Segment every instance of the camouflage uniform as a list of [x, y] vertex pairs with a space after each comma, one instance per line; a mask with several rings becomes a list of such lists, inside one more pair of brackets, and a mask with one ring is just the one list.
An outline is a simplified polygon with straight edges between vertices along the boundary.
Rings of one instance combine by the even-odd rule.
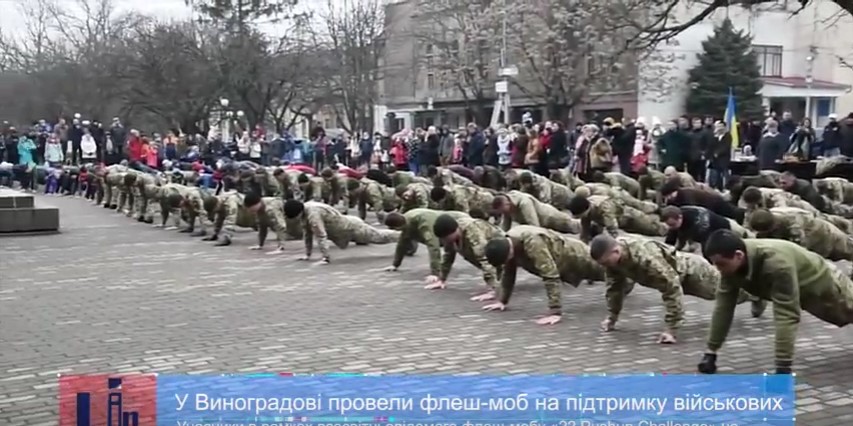
[[182, 194], [186, 202], [186, 204], [183, 210], [187, 212], [187, 220], [191, 231], [195, 229], [196, 219], [202, 233], [206, 233], [206, 226], [209, 219], [205, 207], [207, 199], [214, 196], [208, 193], [207, 190], [197, 187], [189, 187], [185, 186], [185, 192]]
[[360, 244], [389, 244], [398, 240], [400, 231], [381, 230], [368, 225], [357, 217], [343, 215], [335, 208], [326, 204], [317, 202], [305, 202], [304, 206], [303, 219], [303, 232], [306, 251], [306, 255], [310, 256], [313, 250], [314, 237], [317, 237], [317, 244], [323, 257], [329, 259], [328, 242], [330, 241], [341, 249], [346, 248], [351, 241]]
[[432, 203], [431, 204], [430, 194], [432, 187], [429, 185], [421, 183], [412, 183], [407, 186], [407, 192], [412, 192], [408, 200], [402, 200], [401, 211], [403, 214], [409, 210], [417, 208], [430, 208]]
[[333, 206], [337, 206], [338, 203], [342, 202], [344, 206], [344, 215], [348, 211], [349, 205], [349, 194], [347, 190], [347, 176], [342, 174], [337, 173], [329, 179], [323, 179], [324, 183], [322, 192], [324, 201], [327, 204]]
[[[622, 309], [625, 295], [633, 287], [629, 280], [641, 285], [661, 291], [666, 311], [664, 320], [669, 330], [674, 331], [682, 325], [684, 313], [682, 298], [684, 294], [695, 296], [707, 300], [714, 300], [716, 289], [720, 282], [720, 272], [700, 255], [674, 251], [672, 247], [650, 239], [628, 236], [616, 238], [623, 252], [617, 266], [606, 268], [606, 289], [605, 294], [609, 315], [608, 319], [615, 324]], [[744, 292], [739, 292], [735, 302], [739, 303], [750, 300], [750, 296]]]
[[550, 176], [551, 180], [562, 185], [567, 186], [573, 191], [578, 187], [584, 185], [585, 182], [580, 179], [567, 169], [556, 169], [551, 171]]
[[392, 265], [398, 268], [402, 263], [403, 259], [417, 243], [426, 244], [429, 257], [430, 274], [436, 276], [440, 275], [441, 257], [441, 242], [433, 232], [433, 226], [437, 218], [442, 215], [449, 215], [457, 220], [472, 219], [466, 213], [455, 211], [441, 211], [429, 209], [413, 209], [405, 213], [406, 223], [399, 236]]
[[438, 177], [438, 181], [444, 186], [458, 185], [476, 187], [476, 186], [471, 180], [466, 177], [459, 174], [447, 168], [438, 168], [439, 173]]
[[664, 236], [667, 232], [667, 227], [656, 218], [636, 209], [621, 204], [619, 200], [610, 197], [600, 196], [589, 196], [590, 209], [581, 216], [581, 240], [588, 241], [592, 238], [591, 231], [592, 224], [598, 224], [614, 236], [618, 235], [619, 228], [629, 232], [652, 236]]
[[288, 219], [284, 214], [284, 206], [285, 200], [279, 197], [265, 197], [263, 200], [264, 206], [263, 210], [258, 212], [257, 217], [259, 246], [263, 246], [270, 228], [276, 235], [279, 245], [283, 244], [286, 241], [304, 239], [304, 234], [301, 221], [298, 219]]
[[147, 220], [153, 218], [156, 208], [156, 202], [159, 201], [160, 191], [160, 180], [155, 176], [145, 173], [139, 173], [137, 176], [134, 189], [135, 193], [135, 198], [139, 201], [136, 203], [135, 216], [141, 220]]
[[847, 260], [853, 260], [853, 238], [829, 222], [811, 212], [800, 209], [788, 207], [778, 207], [770, 210], [774, 220], [773, 230], [757, 233], [758, 238], [773, 238], [787, 240], [815, 252], [832, 261]]
[[612, 186], [621, 188], [628, 192], [633, 197], [638, 197], [640, 193], [640, 186], [639, 182], [631, 177], [619, 172], [606, 172], [604, 174], [608, 183]]
[[[638, 181], [639, 187], [640, 185], [638, 196], [639, 200], [653, 199], [657, 200], [659, 194], [658, 192], [667, 180], [667, 176], [662, 172], [649, 168], [648, 167], [647, 173], [639, 177]], [[661, 204], [659, 200], [657, 204]]]
[[[181, 170], [171, 174], [170, 179], [170, 183], [176, 183], [188, 186], [192, 186], [196, 185], [200, 176], [198, 172], [194, 171], [189, 171]], [[181, 177], [177, 178], [176, 179], [176, 175]]]
[[428, 185], [432, 185], [432, 182], [430, 180], [420, 176], [418, 176], [411, 172], [405, 171], [396, 171], [390, 175], [394, 187], [416, 183]]
[[513, 222], [523, 225], [528, 225], [541, 227], [554, 230], [558, 232], [576, 234], [580, 232], [581, 228], [580, 220], [573, 218], [570, 214], [562, 212], [552, 205], [541, 202], [531, 195], [520, 191], [509, 191], [505, 195], [509, 200], [512, 205], [509, 214], [504, 215], [502, 221], [502, 229], [508, 231], [511, 227]]
[[377, 219], [380, 223], [384, 221], [386, 207], [392, 207], [396, 202], [395, 194], [393, 189], [367, 178], [361, 178], [361, 185], [357, 191], [357, 193], [352, 195], [357, 197], [357, 201], [359, 216], [362, 220], [366, 219], [368, 206], [372, 208], [376, 214]]
[[504, 267], [501, 280], [500, 302], [508, 304], [516, 281], [517, 269], [519, 267], [543, 279], [546, 291], [550, 313], [558, 315], [562, 312], [561, 295], [561, 281], [576, 287], [585, 280], [600, 281], [604, 279], [604, 269], [589, 254], [589, 247], [579, 240], [539, 227], [520, 225], [509, 230], [505, 235], [511, 239], [513, 256]]
[[843, 178], [837, 177], [827, 177], [829, 178], [815, 179], [812, 182], [816, 189], [823, 195], [830, 199], [831, 201], [844, 204], [853, 204], [853, 184]]
[[280, 198], [283, 198], [281, 186], [280, 182], [276, 179], [271, 170], [265, 167], [260, 167], [255, 170], [255, 181], [261, 189], [261, 195], [264, 197], [271, 197], [276, 196]]
[[776, 333], [775, 340], [775, 353], [777, 365], [790, 367], [793, 360], [797, 331], [803, 310], [826, 322], [841, 327], [853, 322], [853, 281], [833, 263], [806, 249], [790, 242], [776, 239], [744, 239], [748, 274], [727, 276], [722, 279], [716, 296], [707, 345], [710, 350], [716, 351], [721, 348], [728, 334], [740, 291], [744, 290], [765, 300], [772, 301]]
[[486, 189], [474, 186], [451, 185], [444, 188], [447, 193], [446, 197], [443, 201], [441, 207], [445, 210], [454, 210], [469, 213], [473, 207], [484, 212], [490, 211], [495, 195]]
[[113, 206], [117, 205], [119, 195], [119, 185], [121, 185], [123, 178], [123, 174], [129, 169], [125, 166], [121, 165], [113, 165], [105, 168], [102, 177], [100, 178], [103, 191], [103, 200], [106, 206]]
[[219, 195], [213, 212], [214, 222], [214, 235], [219, 235], [224, 229], [227, 240], [231, 238], [231, 233], [236, 227], [251, 228], [256, 227], [257, 222], [255, 216], [243, 207], [244, 195], [236, 191], [229, 191]]
[[123, 172], [119, 172], [114, 176], [119, 180], [113, 187], [113, 192], [118, 192], [118, 199], [116, 203], [117, 207], [116, 212], [125, 212], [125, 204], [127, 207], [126, 214], [129, 218], [134, 210], [134, 197], [133, 188], [125, 184], [124, 178], [128, 173], [138, 174], [142, 173], [132, 169], [127, 169]]
[[327, 195], [324, 191], [325, 181], [322, 177], [316, 176], [310, 176], [308, 182], [298, 184], [304, 201], [309, 201], [322, 202]]
[[762, 200], [757, 204], [752, 204], [748, 203], [741, 198], [738, 203], [738, 207], [746, 210], [744, 222], [748, 223], [753, 212], [758, 208], [770, 209], [778, 207], [792, 207], [802, 209], [817, 214], [821, 213], [815, 207], [799, 198], [797, 195], [778, 188], [762, 188], [756, 188], [761, 192]]
[[590, 195], [597, 195], [611, 197], [619, 200], [625, 205], [641, 211], [644, 213], [651, 214], [655, 213], [658, 209], [658, 205], [656, 203], [648, 201], [644, 201], [634, 197], [622, 188], [618, 187], [614, 187], [604, 183], [587, 183], [587, 184], [582, 185], [590, 190]]
[[488, 241], [494, 238], [503, 237], [504, 233], [497, 227], [484, 220], [470, 218], [472, 219], [457, 219], [460, 235], [459, 240], [455, 243], [445, 244], [441, 264], [439, 270], [439, 277], [441, 281], [446, 281], [455, 261], [457, 252], [471, 264], [482, 271], [483, 279], [485, 283], [490, 289], [495, 290], [499, 271], [487, 261], [484, 250]]
[[188, 200], [188, 194], [191, 188], [183, 185], [173, 183], [169, 183], [161, 187], [160, 202], [161, 202], [160, 211], [162, 220], [161, 224], [165, 226], [170, 215], [174, 218], [174, 227], [180, 226], [181, 220], [181, 207], [174, 208], [168, 204], [170, 195], [177, 194], [181, 196], [184, 200]]

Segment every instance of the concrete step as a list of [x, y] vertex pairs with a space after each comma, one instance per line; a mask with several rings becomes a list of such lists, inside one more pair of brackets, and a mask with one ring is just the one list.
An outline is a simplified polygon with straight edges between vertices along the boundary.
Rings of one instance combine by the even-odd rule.
[[35, 202], [33, 195], [9, 189], [0, 188], [0, 235], [6, 235], [22, 233], [44, 233], [57, 232], [59, 228], [59, 208]]
[[35, 204], [33, 195], [5, 188], [0, 188], [0, 209], [27, 208], [33, 208]]

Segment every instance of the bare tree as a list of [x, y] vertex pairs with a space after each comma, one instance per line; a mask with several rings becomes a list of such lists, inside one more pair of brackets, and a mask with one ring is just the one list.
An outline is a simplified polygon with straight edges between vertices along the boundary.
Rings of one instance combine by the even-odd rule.
[[[635, 41], [642, 30], [625, 24], [622, 17], [645, 14], [647, 0], [621, 0], [606, 2], [591, 0], [545, 0], [540, 2], [513, 1], [507, 5], [509, 14], [515, 18], [510, 21], [512, 56], [521, 71], [514, 83], [526, 95], [545, 104], [548, 117], [554, 119], [563, 118], [576, 103], [593, 101], [600, 93], [631, 90], [638, 85], [637, 63], [648, 54], [648, 50], [636, 45]], [[666, 65], [649, 62], [641, 74], [651, 76], [660, 75], [650, 67]]]
[[221, 83], [212, 52], [200, 41], [215, 34], [213, 29], [198, 28], [192, 21], [171, 23], [155, 23], [137, 28], [124, 50], [127, 54], [114, 58], [120, 66], [110, 71], [124, 91], [121, 97], [126, 108], [141, 110], [159, 118], [161, 123], [190, 132], [200, 131], [201, 124], [209, 115], [210, 107], [216, 103], [221, 93]]
[[[493, 102], [493, 94], [489, 94], [494, 86], [499, 56], [499, 48], [496, 42], [500, 37], [500, 11], [492, 0], [417, 0], [415, 8], [416, 12], [412, 20], [416, 22], [415, 33], [421, 44], [420, 63], [439, 80], [435, 85], [451, 87], [456, 90], [464, 100], [469, 113], [477, 122], [487, 122], [486, 107]], [[430, 87], [431, 91], [439, 87]]]
[[[635, 42], [649, 46], [654, 46], [663, 41], [671, 39], [691, 27], [701, 22], [712, 15], [717, 10], [733, 6], [752, 7], [758, 7], [768, 5], [778, 6], [778, 0], [712, 0], [704, 1], [682, 0], [653, 0], [646, 3], [648, 13], [622, 17], [627, 25], [632, 25], [643, 30]], [[853, 15], [853, 0], [830, 0], [836, 4], [843, 14]], [[678, 9], [688, 6], [693, 6], [696, 12], [686, 20], [680, 21], [676, 18]], [[798, 13], [819, 0], [797, 0], [798, 7], [792, 11], [793, 15]]]
[[380, 59], [383, 41], [384, 19], [384, 10], [380, 0], [328, 0], [326, 9], [318, 14], [322, 30], [317, 36], [317, 55], [325, 59], [327, 67], [333, 70], [332, 91], [339, 101], [332, 104], [345, 129], [351, 133], [355, 131], [373, 131], [373, 107], [377, 99], [377, 82], [380, 77]]

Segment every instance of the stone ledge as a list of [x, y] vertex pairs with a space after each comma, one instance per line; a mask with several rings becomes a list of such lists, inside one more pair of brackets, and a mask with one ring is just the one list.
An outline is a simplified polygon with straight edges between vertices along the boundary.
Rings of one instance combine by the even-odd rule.
[[29, 208], [34, 208], [35, 204], [34, 197], [33, 195], [22, 192], [4, 188], [0, 188], [0, 209]]

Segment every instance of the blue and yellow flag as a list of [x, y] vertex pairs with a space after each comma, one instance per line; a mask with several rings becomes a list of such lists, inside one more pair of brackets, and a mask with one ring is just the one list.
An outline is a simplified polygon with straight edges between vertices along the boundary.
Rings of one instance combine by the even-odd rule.
[[739, 124], [737, 120], [735, 100], [732, 89], [730, 87], [725, 114], [725, 121], [729, 127], [731, 136], [733, 149], [739, 148]]

